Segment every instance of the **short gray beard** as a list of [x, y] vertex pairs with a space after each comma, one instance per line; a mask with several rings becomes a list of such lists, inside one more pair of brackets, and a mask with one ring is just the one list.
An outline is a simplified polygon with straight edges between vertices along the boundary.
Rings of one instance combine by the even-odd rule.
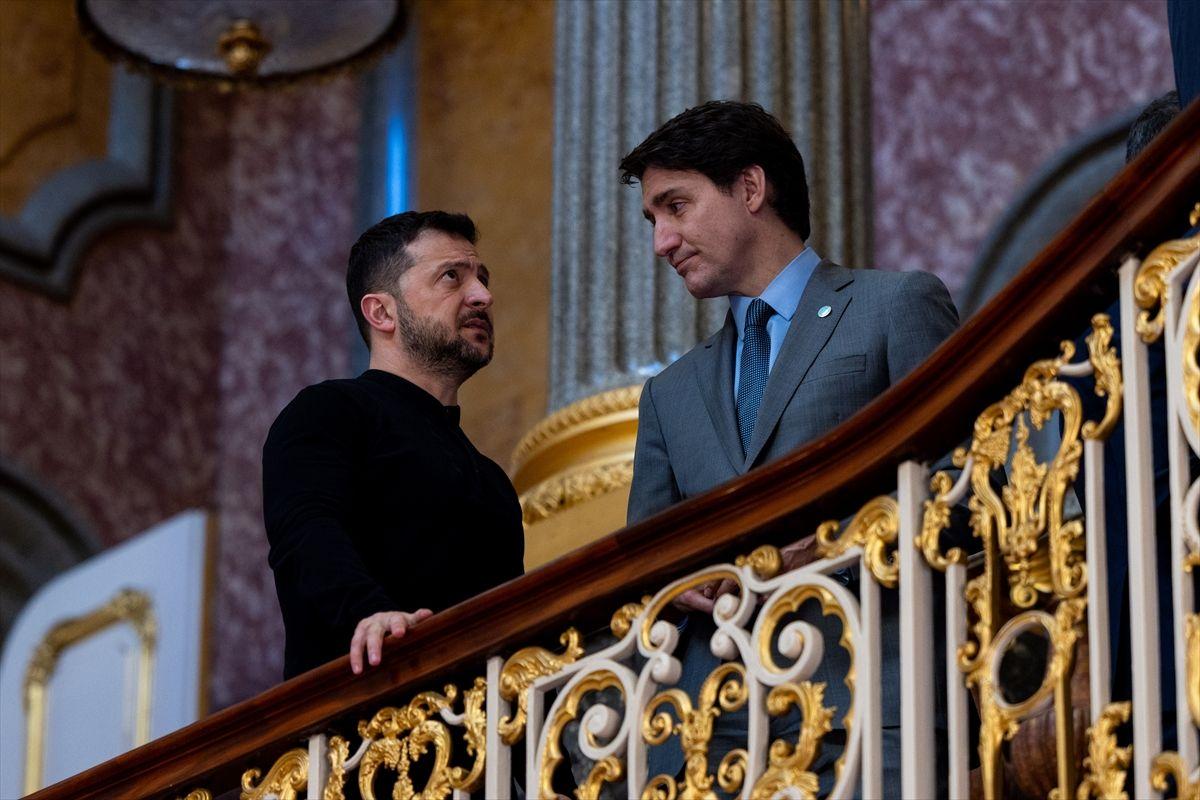
[[397, 308], [397, 324], [400, 338], [410, 355], [429, 371], [464, 381], [491, 361], [494, 347], [491, 335], [484, 353], [475, 348], [455, 331], [448, 331], [441, 323], [418, 318], [401, 297], [396, 296]]

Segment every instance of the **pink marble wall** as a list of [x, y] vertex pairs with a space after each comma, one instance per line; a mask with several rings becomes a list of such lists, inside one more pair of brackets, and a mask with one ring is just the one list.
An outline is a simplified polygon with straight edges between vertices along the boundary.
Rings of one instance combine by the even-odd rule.
[[871, 0], [875, 263], [890, 269], [925, 269], [937, 272], [954, 292], [963, 286], [977, 250], [992, 225], [1040, 166], [1071, 139], [1113, 115], [1142, 104], [1174, 87], [1164, 3], [1159, 0], [1041, 0], [1037, 2], [964, 2], [937, 0]]
[[181, 510], [200, 506], [214, 511], [220, 536], [212, 624], [211, 705], [216, 709], [250, 696], [279, 681], [282, 663], [282, 628], [267, 559], [260, 496], [261, 448], [270, 422], [303, 385], [347, 373], [351, 328], [344, 293], [345, 257], [353, 240], [360, 119], [358, 83], [346, 80], [303, 90], [233, 96], [204, 93], [178, 93], [173, 222], [167, 231], [132, 228], [109, 234], [89, 248], [76, 293], [66, 305], [0, 282], [0, 452], [64, 498], [106, 544], [116, 543]]

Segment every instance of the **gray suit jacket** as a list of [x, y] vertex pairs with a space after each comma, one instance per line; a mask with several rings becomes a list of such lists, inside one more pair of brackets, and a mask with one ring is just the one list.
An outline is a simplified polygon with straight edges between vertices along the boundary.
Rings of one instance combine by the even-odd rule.
[[[808, 282], [769, 377], [748, 452], [743, 453], [737, 428], [733, 391], [734, 358], [737, 334], [731, 315], [720, 330], [646, 383], [641, 396], [633, 478], [627, 516], [632, 524], [685, 499], [704, 492], [823, 435], [887, 389], [925, 359], [957, 327], [957, 314], [946, 287], [931, 273], [848, 269], [823, 260]], [[882, 593], [883, 725], [899, 725], [897, 665], [898, 619], [893, 591]], [[839, 728], [848, 700], [841, 678], [849, 664], [841, 647], [831, 646], [842, 633], [830, 618], [810, 619], [827, 637], [825, 660], [813, 679], [827, 681], [826, 704], [840, 706], [834, 724]], [[716, 662], [706, 647], [712, 621], [689, 616], [690, 640], [685, 642], [683, 687], [692, 691]], [[817, 314], [824, 305], [832, 309], [824, 318]]]
[[[628, 508], [628, 522], [635, 523], [680, 501], [705, 492], [828, 432], [921, 363], [957, 326], [957, 314], [948, 292], [937, 276], [928, 273], [851, 270], [824, 260], [814, 271], [803, 294], [766, 385], [749, 452], [743, 453], [737, 426], [733, 392], [736, 329], [730, 314], [721, 330], [646, 382], [641, 397], [633, 479]], [[832, 310], [823, 318], [817, 312], [827, 304]]]

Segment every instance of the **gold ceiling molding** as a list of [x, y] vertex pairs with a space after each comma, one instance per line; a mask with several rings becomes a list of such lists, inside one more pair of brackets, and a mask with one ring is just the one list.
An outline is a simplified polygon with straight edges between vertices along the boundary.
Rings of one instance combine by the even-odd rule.
[[547, 519], [556, 513], [607, 493], [630, 485], [632, 481], [633, 465], [632, 458], [585, 469], [545, 481], [520, 497], [524, 524], [529, 525]]
[[133, 740], [135, 747], [150, 740], [152, 674], [157, 638], [157, 625], [151, 598], [142, 592], [127, 588], [119, 591], [106, 603], [89, 613], [62, 621], [51, 628], [35, 649], [26, 670], [23, 693], [26, 716], [26, 752], [24, 786], [26, 795], [42, 788], [45, 746], [48, 686], [63, 652], [68, 648], [115, 625], [128, 624], [133, 628], [139, 639], [139, 652], [136, 695], [135, 727]]

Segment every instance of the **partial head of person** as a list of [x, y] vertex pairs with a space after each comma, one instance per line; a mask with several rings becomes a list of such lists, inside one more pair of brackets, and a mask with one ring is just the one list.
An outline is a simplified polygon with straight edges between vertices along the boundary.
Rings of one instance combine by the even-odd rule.
[[494, 343], [488, 271], [476, 251], [477, 231], [474, 223], [467, 215], [440, 211], [410, 211], [385, 218], [364, 232], [351, 249], [347, 274], [347, 293], [360, 332], [370, 351], [373, 368], [400, 364], [400, 374], [413, 370], [461, 383], [491, 361]]
[[[757, 296], [787, 261], [802, 249], [810, 234], [809, 203], [804, 164], [797, 147], [779, 121], [757, 104], [728, 101], [711, 101], [689, 109], [666, 122], [623, 158], [619, 166], [623, 184], [641, 183], [644, 215], [654, 226], [654, 251], [675, 269], [692, 295], [699, 298], [735, 294]], [[779, 263], [779, 253], [790, 253]]]

